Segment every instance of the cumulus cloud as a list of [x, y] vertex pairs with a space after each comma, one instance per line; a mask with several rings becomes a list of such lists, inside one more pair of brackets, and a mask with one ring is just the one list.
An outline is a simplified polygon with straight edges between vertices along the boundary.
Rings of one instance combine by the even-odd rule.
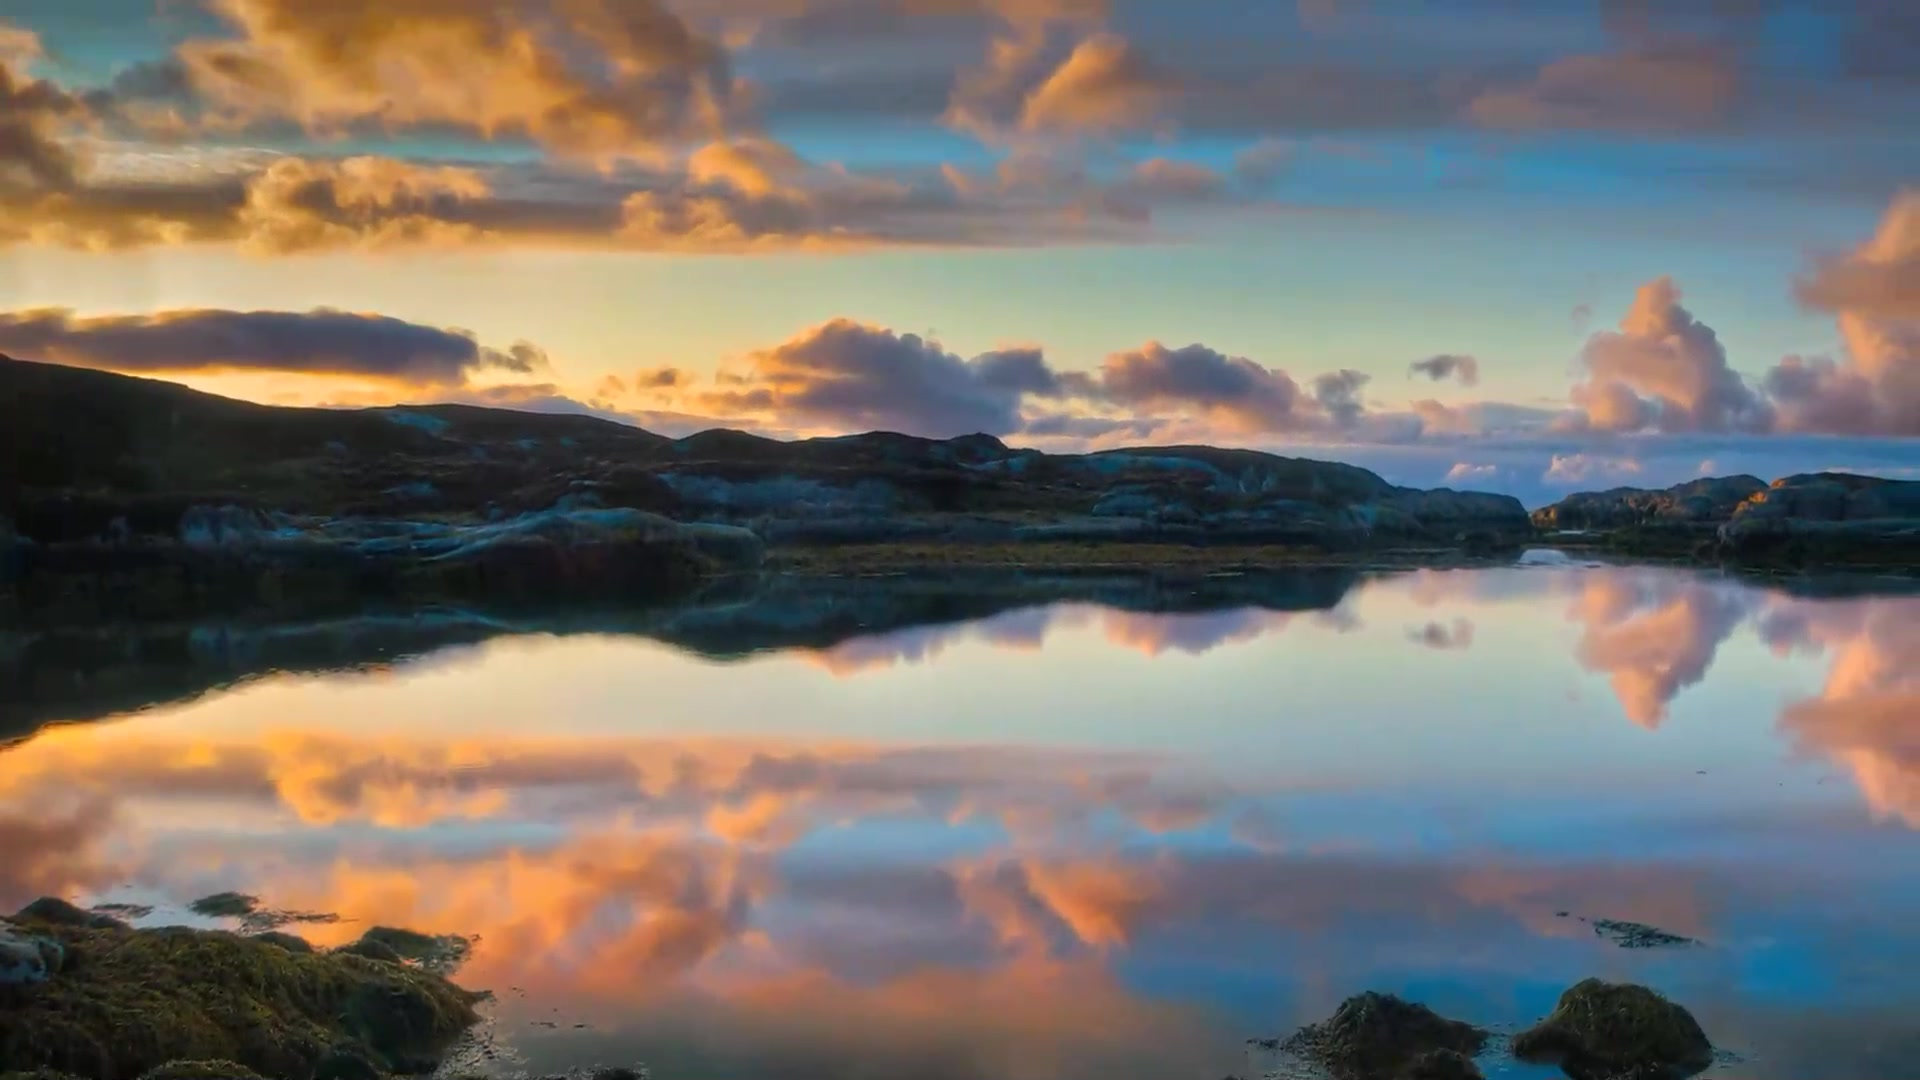
[[483, 346], [469, 333], [417, 324], [390, 317], [322, 309], [305, 312], [180, 309], [141, 315], [81, 317], [66, 309], [34, 309], [0, 314], [0, 351], [22, 358], [126, 372], [276, 371], [303, 374], [351, 374], [433, 386], [457, 385], [482, 369], [526, 375], [547, 368], [548, 359], [539, 348], [523, 341], [503, 350]]
[[1906, 190], [1896, 197], [1873, 236], [1852, 253], [1822, 261], [1796, 285], [1800, 299], [1809, 306], [1834, 312], [1846, 352], [1843, 361], [1827, 357], [1789, 357], [1769, 372], [1764, 385], [1780, 409], [1780, 426], [1792, 430], [1861, 434], [1920, 435], [1920, 190]]
[[1422, 375], [1435, 382], [1456, 378], [1461, 385], [1470, 387], [1477, 385], [1479, 377], [1479, 365], [1476, 357], [1454, 354], [1438, 354], [1409, 364], [1409, 375]]
[[1667, 432], [1694, 431], [1763, 431], [1773, 422], [1769, 405], [1731, 366], [1715, 332], [1681, 305], [1678, 285], [1664, 276], [1642, 285], [1618, 330], [1592, 334], [1580, 356], [1589, 378], [1572, 392], [1581, 425], [1595, 431], [1630, 432], [1651, 429]]
[[1545, 482], [1569, 487], [1605, 483], [1610, 484], [1638, 476], [1643, 470], [1641, 463], [1634, 459], [1595, 453], [1553, 453], [1542, 477]]

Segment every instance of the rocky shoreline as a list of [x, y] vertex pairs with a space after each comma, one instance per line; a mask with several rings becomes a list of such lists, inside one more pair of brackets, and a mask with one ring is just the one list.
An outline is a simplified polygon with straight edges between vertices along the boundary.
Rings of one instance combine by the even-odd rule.
[[1629, 555], [1747, 565], [1920, 567], [1920, 484], [1832, 474], [1791, 477], [1769, 486], [1750, 476], [1700, 481], [1658, 493], [1627, 489], [1574, 496], [1531, 515], [1509, 495], [1399, 488], [1363, 468], [1248, 451], [1181, 445], [1062, 455], [1012, 448], [986, 435], [936, 441], [883, 433], [785, 443], [721, 429], [674, 440], [605, 420], [457, 406], [340, 410], [267, 407], [200, 394], [172, 384], [0, 358], [0, 408], [18, 421], [0, 432], [0, 555], [0, 616], [41, 623], [257, 610], [312, 617], [378, 601], [509, 603], [572, 598], [636, 605], [674, 601], [719, 578], [793, 563], [854, 573], [875, 565], [1269, 566], [1318, 562], [1458, 565], [1544, 541]]

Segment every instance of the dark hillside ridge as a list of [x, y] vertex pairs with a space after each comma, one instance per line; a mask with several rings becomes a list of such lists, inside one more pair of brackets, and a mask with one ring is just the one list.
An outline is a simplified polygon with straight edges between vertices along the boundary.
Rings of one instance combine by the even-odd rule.
[[606, 420], [454, 405], [347, 410], [275, 407], [231, 401], [164, 382], [0, 359], [0, 410], [19, 419], [0, 438], [0, 507], [21, 535], [43, 543], [76, 542], [118, 531], [164, 536], [193, 505], [227, 505], [296, 515], [410, 517], [487, 521], [572, 504], [641, 509], [680, 520], [750, 525], [774, 543], [981, 535], [996, 540], [1043, 538], [1301, 541], [1346, 546], [1386, 543], [1513, 542], [1531, 532], [1523, 507], [1508, 496], [1401, 489], [1356, 466], [1211, 447], [1146, 447], [1075, 456], [1016, 450], [985, 434], [938, 441], [886, 432], [782, 442], [736, 431], [712, 430], [676, 440]]

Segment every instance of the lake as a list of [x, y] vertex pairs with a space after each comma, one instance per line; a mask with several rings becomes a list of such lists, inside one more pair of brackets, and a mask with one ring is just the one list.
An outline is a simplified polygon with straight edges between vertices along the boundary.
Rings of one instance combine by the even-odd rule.
[[[484, 1066], [501, 1073], [645, 1062], [656, 1078], [952, 1077], [985, 1080], [1254, 1076], [1276, 1065], [1247, 1040], [1284, 1035], [1362, 989], [1392, 991], [1501, 1031], [1532, 1023], [1569, 984], [1590, 975], [1648, 983], [1689, 1007], [1729, 1058], [1713, 1075], [1761, 1080], [1857, 1080], [1914, 1075], [1920, 1043], [1920, 599], [1885, 582], [1764, 583], [1673, 568], [1586, 566], [1540, 552], [1507, 568], [1379, 573], [1335, 570], [1176, 581], [1091, 576], [791, 581], [665, 613], [403, 613], [295, 627], [234, 624], [0, 636], [8, 747], [0, 751], [0, 891], [8, 909], [44, 893], [153, 908], [140, 922], [233, 925], [185, 910], [195, 897], [241, 889], [277, 909], [339, 916], [285, 927], [323, 945], [345, 943], [376, 923], [473, 938], [457, 982], [494, 991]], [[1602, 920], [1642, 923], [1691, 942], [1633, 949]], [[1489, 1076], [1556, 1075], [1489, 1058]]]

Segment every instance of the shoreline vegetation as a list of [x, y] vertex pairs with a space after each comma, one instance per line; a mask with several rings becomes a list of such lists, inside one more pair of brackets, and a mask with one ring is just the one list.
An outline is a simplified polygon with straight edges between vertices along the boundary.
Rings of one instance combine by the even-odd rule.
[[945, 567], [1229, 572], [1312, 565], [1383, 567], [1498, 565], [1529, 546], [1785, 573], [1831, 568], [1920, 571], [1920, 484], [1838, 474], [1704, 479], [1663, 491], [1586, 492], [1530, 514], [1510, 495], [1399, 488], [1363, 468], [1244, 450], [1182, 445], [1060, 455], [1013, 448], [983, 434], [939, 441], [886, 433], [782, 442], [724, 429], [673, 439], [609, 421], [463, 406], [336, 410], [261, 406], [200, 393], [170, 383], [0, 358], [0, 458], [12, 466], [0, 475], [0, 618], [36, 624], [261, 610], [295, 618], [343, 612], [372, 603], [675, 603], [723, 579], [767, 572], [876, 573]]
[[[467, 939], [376, 926], [351, 944], [321, 951], [297, 935], [277, 931], [135, 927], [111, 915], [44, 897], [0, 922], [0, 1080], [369, 1080], [428, 1075], [481, 1080], [511, 1066], [490, 1053], [480, 1029], [489, 992], [462, 988], [449, 979], [466, 955]], [[1691, 1013], [1647, 988], [1587, 979], [1565, 990], [1551, 1014], [1508, 1039], [1389, 994], [1366, 992], [1348, 999], [1326, 1020], [1305, 1026], [1287, 1038], [1248, 1039], [1249, 1052], [1310, 1068], [1334, 1080], [1480, 1080], [1480, 1058], [1556, 1065], [1574, 1080], [1681, 1080], [1713, 1065], [1717, 1054]], [[189, 906], [239, 919], [260, 910], [256, 897], [226, 892]], [[638, 1080], [646, 1069], [600, 1067], [568, 1074], [598, 1080]]]

